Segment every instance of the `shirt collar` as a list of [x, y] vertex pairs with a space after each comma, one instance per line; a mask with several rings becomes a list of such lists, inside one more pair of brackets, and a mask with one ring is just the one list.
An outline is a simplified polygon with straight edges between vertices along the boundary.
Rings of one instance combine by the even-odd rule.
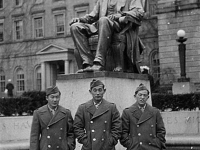
[[146, 108], [146, 104], [142, 107], [138, 105], [139, 109], [143, 108], [144, 110]]
[[102, 103], [102, 99], [99, 103], [95, 103], [93, 100], [93, 102], [96, 108], [100, 107], [98, 106]]
[[51, 106], [47, 105], [50, 111], [56, 111], [58, 109], [58, 105], [55, 109], [53, 109], [49, 107]]

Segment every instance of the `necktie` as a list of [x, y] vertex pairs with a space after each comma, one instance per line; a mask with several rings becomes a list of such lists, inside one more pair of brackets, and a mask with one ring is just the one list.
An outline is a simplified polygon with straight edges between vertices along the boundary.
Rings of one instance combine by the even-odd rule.
[[144, 107], [142, 107], [140, 108], [143, 113], [144, 111]]
[[55, 110], [51, 110], [52, 114], [54, 115], [55, 114]]

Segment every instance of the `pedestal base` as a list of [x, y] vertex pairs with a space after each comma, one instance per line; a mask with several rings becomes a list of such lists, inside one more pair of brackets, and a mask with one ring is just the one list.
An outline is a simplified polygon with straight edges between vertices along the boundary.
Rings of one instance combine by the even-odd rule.
[[[134, 96], [134, 92], [141, 82], [142, 83], [150, 90], [150, 84], [148, 80], [148, 76], [143, 74], [126, 73], [104, 72], [97, 72], [93, 73], [74, 74], [66, 75], [62, 75], [58, 76], [56, 83], [61, 92], [61, 97], [60, 104], [65, 107], [71, 110], [73, 116], [74, 116], [79, 105], [86, 102], [92, 98], [91, 94], [89, 92], [90, 87], [90, 83], [94, 78], [99, 79], [105, 84], [106, 92], [104, 96], [104, 97], [107, 101], [115, 103], [120, 112], [121, 113], [123, 109], [132, 105], [135, 101]], [[149, 98], [148, 103], [151, 104], [151, 93]]]
[[173, 94], [181, 94], [194, 93], [195, 91], [195, 87], [194, 83], [190, 82], [175, 82], [174, 84], [173, 82], [172, 90]]

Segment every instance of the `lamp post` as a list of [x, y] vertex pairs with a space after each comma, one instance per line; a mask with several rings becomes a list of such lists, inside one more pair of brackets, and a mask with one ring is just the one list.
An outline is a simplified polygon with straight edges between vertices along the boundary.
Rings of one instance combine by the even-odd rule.
[[180, 38], [176, 39], [177, 42], [179, 42], [178, 48], [179, 52], [180, 68], [181, 72], [180, 74], [181, 76], [178, 80], [178, 82], [189, 82], [190, 79], [188, 78], [186, 78], [186, 64], [185, 60], [186, 58], [185, 54], [186, 50], [186, 44], [183, 43], [188, 39], [183, 36], [185, 36], [185, 32], [184, 30], [180, 30], [177, 32], [177, 36]]

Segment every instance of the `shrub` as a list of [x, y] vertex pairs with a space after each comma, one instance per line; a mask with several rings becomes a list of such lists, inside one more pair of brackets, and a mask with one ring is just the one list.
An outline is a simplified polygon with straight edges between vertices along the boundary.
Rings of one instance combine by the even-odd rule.
[[32, 115], [34, 110], [46, 104], [47, 102], [45, 97], [46, 93], [45, 92], [35, 91], [30, 91], [28, 92], [24, 92], [20, 97], [6, 98], [0, 98], [0, 114], [2, 114], [4, 116], [22, 115], [25, 113], [27, 115]]
[[152, 104], [155, 108], [156, 107], [162, 111], [164, 111], [170, 109], [171, 111], [188, 110], [195, 110], [196, 108], [200, 108], [200, 93], [192, 93], [190, 94], [180, 94], [176, 95], [168, 94], [152, 94]]

